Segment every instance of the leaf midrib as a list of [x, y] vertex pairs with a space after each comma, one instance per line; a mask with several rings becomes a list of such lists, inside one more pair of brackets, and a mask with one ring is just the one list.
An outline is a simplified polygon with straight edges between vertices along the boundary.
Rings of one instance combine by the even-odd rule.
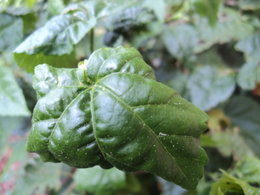
[[[106, 156], [102, 150], [97, 140], [96, 133], [95, 134], [96, 129], [94, 111], [94, 107], [93, 103], [94, 95], [93, 93], [96, 88], [100, 88], [102, 90], [107, 92], [111, 95], [119, 102], [128, 110], [132, 113], [135, 118], [143, 123], [146, 128], [143, 128], [149, 132], [149, 134], [153, 136], [155, 140], [157, 140], [162, 149], [163, 149], [170, 158], [174, 161], [177, 166], [176, 166], [183, 177], [186, 181], [184, 182], [188, 182], [188, 179], [178, 164], [177, 161], [174, 156], [171, 155], [171, 154], [163, 144], [161, 141], [153, 131], [150, 126], [146, 124], [138, 114], [139, 113], [134, 112], [130, 106], [122, 99], [111, 89], [103, 85], [102, 85], [97, 81], [96, 83], [91, 86], [86, 87], [86, 89], [82, 91], [66, 106], [64, 110], [60, 116], [57, 120], [55, 125], [49, 137], [51, 137], [57, 127], [58, 122], [59, 122], [66, 112], [70, 107], [80, 96], [88, 91], [90, 92], [90, 99], [91, 115], [91, 119], [93, 127], [94, 136], [97, 144], [104, 158]], [[120, 162], [121, 164], [125, 164], [126, 166], [131, 167], [131, 166], [125, 163]], [[99, 81], [111, 75], [110, 73], [109, 75], [107, 75], [101, 79]], [[117, 73], [119, 72], [115, 73], [113, 74], [119, 74]], [[48, 141], [48, 145], [49, 147], [49, 143]], [[134, 167], [131, 168], [135, 169]], [[64, 87], [66, 86], [61, 86]]]
[[[187, 177], [181, 169], [177, 162], [177, 161], [174, 156], [172, 156], [170, 152], [164, 146], [160, 139], [158, 138], [149, 125], [146, 124], [138, 114], [139, 113], [134, 112], [130, 106], [123, 100], [119, 97], [110, 89], [103, 85], [99, 84], [95, 84], [94, 88], [93, 86], [93, 92], [96, 87], [99, 87], [101, 90], [106, 91], [110, 94], [119, 102], [128, 110], [132, 113], [135, 118], [143, 123], [146, 128], [143, 128], [147, 130], [148, 130], [151, 135], [156, 139], [163, 149], [173, 160], [176, 164], [178, 166], [176, 166], [179, 170], [181, 174], [182, 174], [186, 181], [187, 182], [188, 182], [188, 178]], [[93, 130], [94, 132], [97, 130], [95, 129], [97, 128], [93, 128]], [[128, 165], [126, 165], [130, 167], [132, 166]], [[97, 141], [96, 135], [95, 137]], [[100, 149], [101, 151], [101, 147], [99, 147]], [[123, 164], [125, 163], [119, 162]], [[93, 113], [94, 109], [92, 112]], [[93, 122], [95, 121], [94, 119]], [[94, 125], [92, 126], [94, 127]]]

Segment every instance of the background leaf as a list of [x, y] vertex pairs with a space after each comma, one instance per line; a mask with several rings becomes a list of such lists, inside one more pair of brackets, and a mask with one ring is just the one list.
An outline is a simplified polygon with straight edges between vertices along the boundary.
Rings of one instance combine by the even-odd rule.
[[218, 11], [219, 7], [222, 2], [222, 0], [212, 0], [214, 1], [206, 0], [194, 0], [194, 8], [196, 13], [202, 16], [207, 17], [208, 20], [210, 25], [214, 26], [216, 24], [218, 17]]
[[1, 115], [0, 120], [0, 156], [2, 156], [4, 151], [7, 149], [8, 139], [8, 138], [13, 132], [15, 130], [20, 126], [22, 119], [21, 117], [2, 117]]
[[0, 116], [26, 116], [30, 115], [30, 113], [26, 105], [26, 103], [23, 94], [21, 90], [17, 84], [13, 75], [10, 69], [1, 65], [0, 66], [0, 102], [4, 102], [0, 104]]
[[[212, 132], [212, 135], [211, 133], [209, 137], [208, 135], [203, 135], [201, 139], [202, 145], [204, 147], [215, 147], [219, 150], [222, 155], [227, 157], [231, 156], [236, 160], [240, 160], [246, 157], [247, 156], [253, 156], [254, 154], [249, 147], [248, 147], [243, 138], [236, 129], [232, 130], [232, 129], [228, 130], [224, 131], [226, 132]], [[238, 151], [237, 148], [241, 148]]]
[[247, 60], [250, 61], [250, 60], [255, 61], [259, 64], [260, 62], [260, 55], [259, 57], [260, 49], [260, 34], [254, 34], [252, 35], [247, 37], [239, 41], [236, 45], [236, 49], [243, 52], [244, 53]]
[[17, 179], [15, 187], [13, 191], [13, 195], [26, 195], [35, 193], [40, 194], [44, 194], [42, 193], [46, 192], [46, 188], [52, 189], [59, 188], [60, 184], [61, 168], [61, 164], [47, 163], [36, 161], [32, 162], [28, 164], [24, 167], [24, 169], [19, 175]]
[[191, 100], [195, 105], [204, 110], [208, 110], [229, 98], [232, 94], [235, 88], [235, 79], [234, 74], [230, 73], [223, 73], [219, 72], [216, 68], [209, 66], [203, 66], [205, 67], [200, 67], [193, 73], [188, 82], [188, 88], [190, 92]]
[[241, 133], [243, 134], [246, 141], [253, 150], [259, 157], [260, 155], [259, 147], [260, 143], [260, 132], [259, 134], [260, 124], [259, 115], [260, 111], [260, 107], [258, 103], [248, 97], [240, 96], [233, 96], [227, 104], [224, 109], [227, 115], [232, 119], [232, 123], [237, 126], [241, 128]]
[[166, 47], [172, 56], [182, 61], [185, 61], [185, 59], [189, 59], [188, 60], [192, 58], [192, 54], [194, 51], [195, 47], [194, 47], [197, 43], [198, 42], [197, 37], [197, 33], [195, 29], [190, 25], [186, 24], [182, 24], [175, 27], [176, 26], [171, 27], [167, 27], [164, 29], [162, 38]]
[[259, 10], [260, 8], [260, 2], [257, 0], [239, 0], [238, 6], [239, 5], [241, 9], [248, 10]]
[[0, 38], [1, 36], [0, 43], [0, 53], [6, 50], [9, 51], [13, 49], [22, 41], [23, 35], [23, 23], [21, 18], [17, 17], [7, 14], [0, 13]]
[[239, 194], [252, 195], [260, 193], [260, 189], [255, 188], [251, 186], [242, 180], [238, 179], [227, 173], [223, 171], [223, 176], [216, 182], [213, 184], [211, 190], [210, 195], [219, 195], [231, 193], [235, 194]]
[[83, 12], [74, 12], [76, 13], [60, 15], [53, 18], [42, 27], [29, 36], [23, 43], [18, 46], [14, 52], [14, 56], [17, 63], [28, 71], [33, 71], [33, 68], [38, 64], [44, 63], [48, 63], [54, 66], [67, 67], [73, 66], [73, 59], [75, 63], [75, 58], [73, 55], [73, 49], [74, 45], [78, 43], [86, 34], [89, 30], [95, 26], [96, 22], [95, 18], [90, 18]]
[[245, 64], [241, 69], [238, 75], [237, 81], [241, 88], [242, 88], [246, 90], [254, 89], [256, 87], [257, 83], [260, 83], [260, 64], [255, 63], [251, 62], [253, 63], [248, 62], [250, 63]]
[[219, 19], [219, 22], [214, 26], [213, 27], [209, 25], [206, 19], [199, 17], [195, 17], [195, 27], [196, 29], [199, 42], [195, 49], [197, 54], [209, 48], [216, 43], [221, 44], [234, 40], [238, 40], [244, 38], [249, 35], [253, 33], [253, 26], [248, 23], [239, 13], [230, 9], [224, 8], [226, 9], [224, 9], [220, 11], [220, 15], [221, 19]]
[[115, 168], [107, 169], [103, 169], [98, 166], [94, 166], [96, 167], [85, 169], [78, 169], [75, 175], [75, 182], [78, 189], [87, 191], [93, 193], [97, 195], [101, 195], [105, 193], [108, 194], [113, 194], [114, 191], [124, 187], [126, 184], [126, 178], [125, 173]]
[[253, 157], [249, 157], [245, 158], [237, 163], [233, 171], [232, 172], [239, 178], [247, 182], [254, 184], [260, 184], [260, 159], [252, 156]]
[[147, 0], [145, 1], [144, 2], [144, 7], [146, 7], [150, 9], [154, 12], [156, 16], [159, 20], [161, 22], [163, 22], [166, 15], [166, 4], [164, 0]]

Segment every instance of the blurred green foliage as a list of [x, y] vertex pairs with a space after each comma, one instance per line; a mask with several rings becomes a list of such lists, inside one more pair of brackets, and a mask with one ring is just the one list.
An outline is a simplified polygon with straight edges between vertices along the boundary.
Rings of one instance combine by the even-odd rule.
[[[119, 0], [90, 0], [86, 1], [68, 0], [21, 0], [17, 1], [3, 0], [0, 4], [0, 194], [84, 194], [88, 193], [93, 194], [200, 194], [235, 194], [258, 195], [260, 186], [259, 160], [260, 154], [260, 54], [260, 0], [189, 0], [185, 1], [175, 0], [133, 0], [129, 1]], [[76, 170], [61, 164], [41, 163], [35, 154], [28, 154], [25, 150], [26, 138], [30, 129], [30, 117], [36, 98], [31, 86], [31, 76], [35, 65], [42, 63], [47, 63], [53, 66], [64, 67], [75, 67], [80, 60], [88, 58], [92, 50], [107, 46], [119, 46], [117, 45], [133, 46], [139, 49], [147, 63], [154, 68], [158, 80], [174, 88], [184, 97], [209, 114], [209, 129], [201, 138], [201, 143], [206, 149], [210, 160], [205, 169], [205, 176], [199, 184], [196, 191], [186, 191], [175, 185], [143, 172], [125, 173], [115, 169], [103, 170], [98, 167]]]

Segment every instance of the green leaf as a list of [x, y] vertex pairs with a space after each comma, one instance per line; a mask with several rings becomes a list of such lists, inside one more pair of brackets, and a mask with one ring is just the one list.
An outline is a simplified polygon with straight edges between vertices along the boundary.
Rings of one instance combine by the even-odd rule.
[[194, 73], [191, 76], [188, 82], [188, 88], [190, 92], [191, 100], [194, 104], [203, 110], [208, 110], [216, 106], [227, 99], [231, 96], [235, 88], [235, 78], [233, 73], [230, 73], [220, 72], [217, 68], [209, 66], [204, 66], [196, 69]]
[[165, 83], [175, 89], [178, 93], [184, 97], [188, 97], [188, 92], [187, 85], [188, 77], [189, 79], [188, 75], [183, 73], [179, 71], [175, 71], [172, 76], [172, 79], [171, 79]]
[[107, 2], [101, 1], [89, 1], [70, 5], [64, 10], [62, 14], [54, 17], [50, 20], [42, 27], [37, 30], [28, 37], [14, 50], [14, 57], [18, 65], [24, 68], [29, 72], [33, 72], [35, 66], [39, 64], [46, 63], [56, 67], [75, 67], [76, 59], [74, 52], [76, 46], [97, 23], [101, 18], [115, 13], [135, 3], [135, 1], [122, 3], [122, 1]]
[[183, 60], [188, 59], [193, 57], [192, 55], [194, 52], [194, 47], [197, 43], [198, 41], [197, 37], [197, 33], [193, 26], [186, 24], [180, 24], [182, 25], [170, 26], [165, 28], [163, 32], [162, 38], [165, 45], [167, 49], [170, 53], [171, 55], [180, 60]]
[[62, 11], [65, 7], [65, 5], [63, 0], [49, 0], [48, 3], [48, 10], [52, 15], [56, 15], [62, 12]]
[[74, 178], [75, 180], [76, 188], [83, 191], [87, 191], [96, 195], [108, 194], [108, 193], [112, 195], [116, 191], [125, 187], [126, 183], [126, 178], [125, 173], [115, 168], [107, 169], [103, 169], [98, 166], [96, 166], [91, 168], [85, 169], [78, 169], [75, 174]]
[[242, 180], [236, 178], [229, 174], [224, 171], [222, 171], [223, 174], [221, 178], [216, 182], [212, 184], [210, 195], [216, 195], [233, 194], [256, 195], [260, 193], [260, 189], [259, 188], [255, 188], [251, 186]]
[[164, 0], [148, 0], [144, 1], [144, 2], [143, 6], [153, 11], [158, 19], [159, 19], [160, 22], [164, 22], [164, 19], [166, 15], [166, 4]]
[[[32, 33], [35, 29], [37, 24], [37, 21], [40, 20], [38, 14], [37, 16], [37, 12], [31, 12], [27, 13], [21, 14], [21, 17], [23, 21], [23, 30], [24, 34], [28, 35], [28, 34]], [[15, 45], [18, 46], [18, 45], [19, 44]]]
[[74, 11], [76, 12], [64, 14], [54, 17], [43, 26], [32, 34], [14, 50], [14, 57], [17, 63], [28, 71], [33, 71], [34, 67], [39, 64], [44, 63], [48, 63], [54, 66], [65, 67], [73, 66], [74, 57], [73, 52], [74, 45], [76, 45], [86, 34], [90, 29], [94, 27], [96, 23], [96, 19], [92, 16], [83, 11]]
[[[137, 47], [140, 47], [142, 43], [153, 37], [162, 30], [157, 28], [159, 24], [161, 28], [161, 23], [156, 21], [157, 22], [152, 22], [155, 18], [154, 14], [149, 9], [138, 6], [134, 6], [136, 7], [131, 7], [120, 12], [109, 18], [105, 21], [105, 25], [108, 30], [104, 37], [104, 43], [109, 46], [113, 45], [114, 46], [119, 44], [120, 40], [124, 38], [124, 39], [128, 41], [133, 45]], [[135, 36], [132, 36], [133, 31], [135, 34]]]
[[237, 78], [238, 83], [242, 89], [249, 90], [253, 89], [256, 87], [257, 83], [260, 83], [260, 62], [259, 60], [259, 64], [255, 63], [248, 63], [243, 66], [240, 71]]
[[260, 34], [255, 34], [250, 36], [249, 36], [241, 40], [236, 44], [235, 48], [239, 51], [243, 52], [244, 53], [247, 60], [248, 61], [257, 61], [255, 62], [260, 63], [260, 58], [259, 54], [260, 50]]
[[222, 0], [193, 0], [194, 10], [196, 13], [207, 18], [210, 25], [214, 26], [216, 23], [218, 19], [218, 13], [219, 7], [222, 2]]
[[57, 56], [55, 55], [45, 55], [42, 53], [37, 53], [30, 55], [25, 54], [27, 53], [14, 53], [14, 56], [15, 60], [19, 66], [23, 68], [27, 71], [29, 72], [33, 72], [34, 69], [38, 64], [47, 63], [55, 67], [74, 67], [76, 66], [76, 62], [75, 55], [74, 53]]
[[243, 52], [246, 58], [247, 63], [243, 65], [238, 75], [238, 83], [240, 87], [246, 90], [254, 89], [255, 88], [257, 83], [260, 83], [260, 59], [259, 55], [260, 51], [260, 35], [258, 34], [254, 34], [243, 39], [236, 44], [236, 49], [239, 51]]
[[255, 157], [247, 157], [237, 163], [233, 171], [234, 174], [240, 179], [249, 183], [251, 183], [260, 184], [260, 159]]
[[16, 195], [41, 194], [45, 193], [47, 188], [50, 189], [58, 189], [58, 188], [61, 184], [60, 180], [61, 172], [61, 166], [56, 164], [46, 163], [44, 163], [37, 161], [30, 164], [27, 164], [22, 172], [16, 179], [15, 185], [12, 194]]
[[[89, 8], [90, 12], [94, 13], [95, 17], [98, 19], [100, 19], [104, 17], [113, 15], [114, 14], [118, 14], [118, 12], [122, 12], [121, 11], [130, 7], [136, 6], [140, 4], [140, 1], [136, 0], [129, 1], [115, 0], [110, 1], [98, 0], [91, 0], [93, 1], [88, 1], [76, 4], [76, 7], [81, 7], [87, 10], [88, 10]], [[72, 8], [74, 6], [73, 4]]]
[[1, 101], [0, 108], [0, 116], [26, 116], [30, 115], [30, 113], [26, 105], [26, 104], [22, 91], [19, 87], [15, 80], [15, 79], [10, 69], [1, 65], [0, 66], [0, 103]]
[[229, 9], [225, 8], [219, 13], [222, 17], [213, 27], [208, 24], [207, 20], [201, 17], [195, 17], [195, 26], [197, 33], [198, 39], [198, 43], [195, 48], [195, 52], [198, 53], [210, 48], [212, 45], [217, 44], [221, 44], [235, 40], [239, 40], [249, 35], [254, 31], [254, 27], [247, 21], [243, 18], [243, 16], [236, 11]]
[[127, 9], [125, 9], [122, 11], [109, 18], [108, 19], [105, 25], [110, 31], [121, 32], [121, 33], [129, 31], [129, 29], [131, 29], [139, 27], [139, 28], [144, 26], [146, 24], [154, 20], [154, 16], [152, 12], [151, 14], [151, 11], [145, 8], [139, 7], [131, 7]]
[[105, 167], [114, 166], [122, 170], [131, 171], [144, 170], [158, 175], [168, 180], [176, 183], [184, 187], [193, 189], [203, 174], [203, 167], [207, 162], [206, 152], [199, 146], [198, 137], [206, 128], [207, 115], [203, 112], [182, 98], [172, 89], [154, 80], [154, 75], [152, 69], [143, 60], [139, 52], [133, 48], [114, 48], [107, 48], [99, 49], [92, 54], [86, 64], [86, 70], [80, 69], [59, 69], [50, 67], [46, 65], [39, 65], [36, 69], [34, 80], [34, 87], [38, 94], [39, 99], [34, 109], [32, 130], [29, 136], [27, 147], [28, 151], [39, 153], [45, 161], [60, 161], [75, 167], [87, 167], [98, 165]]
[[[239, 160], [244, 158], [247, 156], [253, 156], [253, 153], [249, 146], [248, 146], [243, 138], [239, 133], [237, 130], [226, 130], [225, 132], [221, 132], [217, 131], [218, 132], [212, 132], [211, 135], [203, 135], [201, 138], [201, 145], [204, 147], [214, 147], [218, 149], [222, 155], [227, 157], [232, 156], [235, 160]], [[238, 151], [237, 147], [238, 148], [240, 149]]]
[[22, 8], [20, 7], [32, 7], [36, 2], [36, 0], [18, 0], [20, 1], [14, 0], [5, 0], [0, 2], [0, 7], [7, 8], [9, 6]]
[[246, 10], [259, 10], [260, 8], [260, 1], [256, 0], [239, 0], [239, 3], [238, 4], [241, 9]]
[[0, 38], [1, 36], [0, 43], [0, 53], [4, 51], [9, 50], [9, 51], [13, 49], [22, 41], [23, 35], [23, 23], [21, 19], [17, 17], [7, 14], [0, 14]]
[[260, 108], [259, 104], [253, 100], [247, 97], [239, 96], [234, 96], [236, 97], [232, 97], [225, 107], [225, 111], [228, 116], [232, 119], [233, 124], [238, 126], [240, 127], [242, 131], [241, 132], [244, 136], [245, 140], [257, 155], [260, 156], [259, 146], [260, 144], [260, 133], [259, 135], [260, 122], [259, 118]]

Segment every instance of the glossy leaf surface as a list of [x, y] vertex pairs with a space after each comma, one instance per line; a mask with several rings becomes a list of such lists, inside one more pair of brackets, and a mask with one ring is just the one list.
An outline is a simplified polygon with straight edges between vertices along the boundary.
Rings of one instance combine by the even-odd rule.
[[114, 166], [122, 170], [129, 171], [143, 170], [156, 174], [185, 188], [192, 189], [196, 187], [198, 180], [203, 176], [203, 168], [207, 161], [206, 153], [199, 145], [198, 137], [207, 127], [207, 115], [177, 94], [174, 90], [156, 81], [152, 70], [143, 60], [138, 51], [132, 48], [119, 47], [114, 49], [110, 48], [99, 49], [92, 54], [86, 64], [86, 70], [80, 69], [59, 69], [44, 65], [37, 66], [35, 70], [34, 87], [37, 92], [39, 100], [34, 110], [33, 119], [33, 128], [30, 134], [27, 147], [28, 151], [39, 153], [44, 161], [65, 162], [71, 166], [84, 168], [96, 165], [107, 167]]

